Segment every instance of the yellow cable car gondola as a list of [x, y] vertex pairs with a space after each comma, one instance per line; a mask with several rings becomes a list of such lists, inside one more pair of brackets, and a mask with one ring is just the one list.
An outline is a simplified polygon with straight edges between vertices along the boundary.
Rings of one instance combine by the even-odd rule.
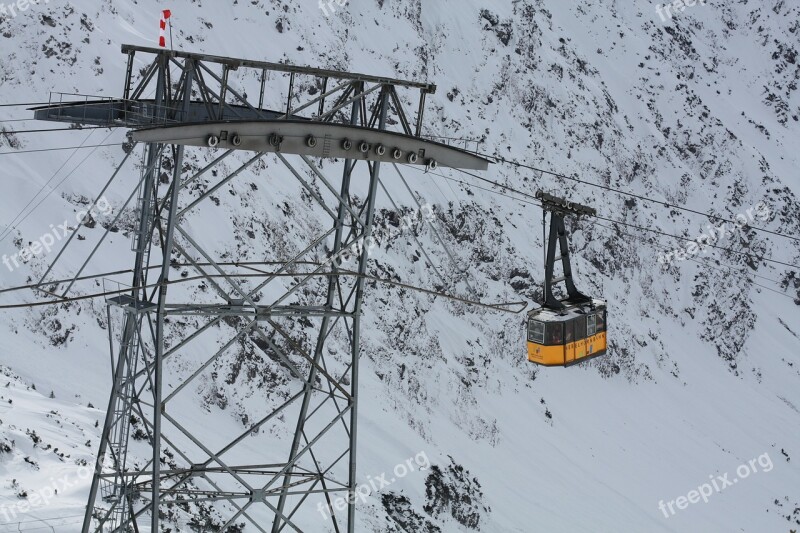
[[[542, 202], [543, 211], [550, 214], [549, 238], [545, 241], [545, 266], [544, 301], [541, 308], [530, 311], [527, 317], [527, 347], [528, 361], [545, 366], [569, 366], [606, 353], [607, 310], [605, 301], [584, 295], [575, 286], [572, 276], [567, 233], [563, 219], [565, 215], [594, 216], [597, 212], [592, 208], [572, 203], [540, 191], [536, 195]], [[567, 298], [557, 299], [552, 292], [553, 284], [565, 283]], [[561, 262], [563, 275], [553, 278], [555, 265]], [[560, 245], [560, 255], [556, 258], [556, 244]]]

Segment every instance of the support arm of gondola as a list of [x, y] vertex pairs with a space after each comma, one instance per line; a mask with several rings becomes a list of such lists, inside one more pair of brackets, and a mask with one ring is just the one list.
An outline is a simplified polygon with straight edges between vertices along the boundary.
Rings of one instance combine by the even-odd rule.
[[[592, 300], [587, 296], [577, 289], [573, 280], [569, 249], [568, 235], [564, 222], [564, 216], [568, 214], [579, 216], [597, 214], [593, 208], [570, 202], [540, 191], [535, 195], [541, 200], [543, 210], [550, 213], [549, 235], [545, 244], [545, 256], [544, 307], [559, 310], [563, 309], [568, 305], [581, 304]], [[553, 293], [553, 285], [565, 282], [567, 296], [566, 300], [559, 300]], [[554, 278], [555, 262], [562, 262], [563, 276]]]

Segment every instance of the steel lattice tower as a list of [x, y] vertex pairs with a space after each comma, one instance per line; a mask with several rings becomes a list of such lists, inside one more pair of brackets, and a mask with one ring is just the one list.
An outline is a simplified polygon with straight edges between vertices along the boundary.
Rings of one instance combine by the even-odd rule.
[[[112, 335], [113, 383], [82, 531], [158, 531], [168, 510], [223, 501], [220, 508], [229, 511], [222, 529], [263, 531], [304, 530], [297, 522], [323, 502], [329, 513], [324, 519], [329, 530], [354, 531], [361, 319], [368, 251], [382, 164], [394, 163], [476, 169], [487, 169], [487, 161], [469, 152], [421, 136], [426, 96], [435, 92], [435, 85], [335, 71], [124, 45], [128, 60], [123, 98], [75, 100], [64, 94], [35, 112], [37, 119], [131, 129], [130, 141], [144, 148], [137, 200], [137, 227], [133, 241], [134, 263], [131, 287], [108, 301], [109, 315], [121, 316], [119, 336]], [[293, 258], [276, 258], [268, 272], [217, 257], [187, 223], [188, 215], [243, 172], [268, 159], [286, 168], [330, 219], [330, 227]], [[190, 387], [231, 348], [242, 342], [253, 343], [268, 358], [279, 363], [291, 394], [266, 406], [262, 417], [233, 434], [220, 434], [189, 417], [182, 417], [171, 406], [192, 392]], [[169, 295], [176, 256], [213, 293], [209, 302], [186, 301]], [[255, 452], [248, 444], [270, 422], [296, 416], [290, 447], [277, 462], [277, 445]], [[198, 338], [223, 323], [235, 332], [216, 352], [197, 354]], [[167, 373], [163, 364], [180, 352], [196, 355], [200, 364], [180, 376]], [[196, 172], [187, 172], [183, 159], [187, 148], [216, 151], [214, 160]], [[233, 78], [237, 75], [259, 82], [259, 101], [251, 101]], [[237, 150], [254, 153], [233, 172], [225, 173], [221, 163]], [[419, 91], [415, 121], [404, 111], [402, 91]], [[295, 93], [296, 76], [310, 77], [320, 89], [311, 95]], [[169, 325], [188, 317], [204, 322], [197, 328], [179, 335]], [[334, 336], [348, 346], [347, 353], [334, 360], [326, 347]], [[277, 93], [286, 104], [280, 111], [265, 109], [264, 101]], [[135, 445], [150, 450], [149, 462], [136, 461], [130, 451]], [[330, 504], [340, 494], [347, 498], [347, 512], [339, 514]], [[197, 195], [189, 194], [201, 177], [214, 183]], [[297, 323], [313, 324], [314, 335], [305, 340]], [[347, 253], [353, 258], [354, 269], [343, 269], [338, 258]], [[163, 187], [162, 169], [172, 169], [168, 187]], [[136, 72], [133, 66], [144, 58], [147, 67]], [[288, 91], [273, 86], [288, 78]], [[326, 171], [314, 159], [338, 162], [325, 165]], [[390, 123], [402, 131], [389, 131]]]

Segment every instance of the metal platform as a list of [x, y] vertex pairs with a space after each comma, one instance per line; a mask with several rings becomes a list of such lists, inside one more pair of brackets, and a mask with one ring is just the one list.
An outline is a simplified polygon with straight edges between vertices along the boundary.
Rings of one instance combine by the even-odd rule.
[[[125, 45], [121, 49], [129, 57], [123, 98], [102, 98], [94, 96], [52, 93], [49, 105], [32, 108], [36, 119], [84, 125], [131, 128], [133, 141], [215, 147], [263, 152], [278, 152], [325, 158], [346, 158], [434, 167], [438, 166], [486, 171], [490, 161], [467, 150], [432, 140], [422, 134], [426, 97], [437, 89], [434, 84], [324, 69]], [[288, 87], [280, 99], [287, 104], [282, 110], [265, 109], [265, 97], [284, 90], [274, 79], [281, 74], [289, 76]], [[175, 91], [165, 90], [161, 99], [143, 98], [161, 68], [168, 86], [176, 85]], [[260, 80], [258, 102], [250, 100], [240, 86], [234, 87], [234, 72], [243, 80], [254, 77]], [[136, 86], [132, 88], [134, 58], [138, 55], [155, 55]], [[406, 111], [401, 91], [418, 90], [416, 118], [412, 120]], [[296, 88], [295, 76], [310, 76], [315, 79], [312, 94], [302, 95]], [[187, 81], [198, 85], [187, 101], [178, 97]], [[169, 79], [170, 67], [179, 67], [182, 74], [176, 83]], [[352, 123], [347, 109], [355, 105], [360, 109], [357, 121]], [[386, 100], [387, 120], [378, 128], [378, 118]], [[399, 131], [389, 130], [394, 123]]]
[[[154, 99], [127, 100], [120, 98], [103, 98], [93, 95], [78, 95], [66, 93], [50, 93], [50, 104], [31, 108], [36, 120], [48, 121], [113, 128], [121, 127], [133, 129], [187, 123], [197, 123], [217, 120], [218, 115], [201, 101], [189, 102], [186, 112], [182, 107], [169, 107], [162, 105], [157, 105]], [[273, 120], [284, 117], [283, 112], [268, 110], [256, 110], [240, 104], [230, 104], [228, 110], [232, 119], [243, 120]], [[302, 120], [302, 118], [292, 115], [292, 120]]]

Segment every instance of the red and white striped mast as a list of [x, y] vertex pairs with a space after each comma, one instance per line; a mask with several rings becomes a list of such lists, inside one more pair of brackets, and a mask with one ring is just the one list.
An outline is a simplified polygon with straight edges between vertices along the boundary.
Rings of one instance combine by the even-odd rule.
[[171, 10], [167, 9], [162, 11], [160, 23], [159, 48], [166, 48], [166, 37], [165, 39], [167, 24], [169, 20], [170, 36], [170, 49], [172, 49], [171, 18]]

